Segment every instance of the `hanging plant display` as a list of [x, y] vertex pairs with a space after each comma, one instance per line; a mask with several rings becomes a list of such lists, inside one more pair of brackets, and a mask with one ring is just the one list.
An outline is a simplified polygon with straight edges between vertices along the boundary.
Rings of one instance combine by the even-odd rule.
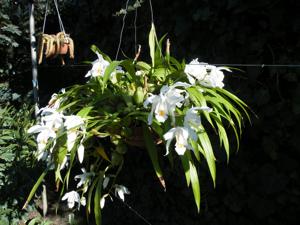
[[[55, 35], [43, 34], [40, 36], [38, 50], [38, 64], [42, 64], [43, 57], [45, 54], [45, 58], [54, 58], [60, 55], [66, 55], [69, 51], [69, 55], [70, 59], [74, 59], [74, 43], [70, 36], [68, 35], [63, 32], [60, 32]], [[65, 64], [63, 57], [61, 57], [61, 61], [62, 65], [66, 65]]]
[[[73, 86], [58, 94], [54, 94], [48, 105], [40, 110], [40, 118], [37, 124], [30, 128], [28, 132], [36, 135], [38, 146], [36, 154], [37, 159], [46, 163], [47, 168], [33, 188], [24, 207], [31, 199], [48, 171], [54, 171], [56, 185], [61, 194], [62, 201], [66, 201], [70, 208], [86, 207], [87, 215], [94, 213], [96, 224], [101, 224], [101, 208], [105, 207], [105, 202], [113, 196], [118, 197], [124, 201], [125, 195], [131, 193], [124, 185], [118, 184], [118, 176], [122, 169], [124, 157], [130, 146], [137, 146], [146, 150], [153, 165], [154, 170], [163, 188], [167, 189], [159, 158], [168, 156], [170, 160], [175, 157], [180, 157], [186, 179], [186, 183], [193, 191], [196, 208], [200, 211], [200, 185], [197, 166], [205, 160], [214, 185], [216, 184], [216, 160], [211, 141], [211, 136], [217, 136], [221, 147], [225, 150], [228, 161], [230, 156], [230, 147], [235, 144], [238, 148], [243, 123], [245, 115], [249, 121], [249, 108], [244, 102], [225, 88], [224, 80], [224, 72], [232, 72], [228, 67], [219, 67], [200, 62], [196, 58], [188, 64], [179, 61], [170, 55], [170, 42], [163, 38], [158, 40], [153, 23], [149, 35], [149, 43], [151, 62], [139, 61], [138, 56], [133, 60], [129, 59], [113, 61], [95, 46], [91, 48], [98, 57], [92, 64], [92, 68], [85, 76], [88, 80], [86, 84]], [[74, 176], [72, 171], [74, 167], [81, 167], [82, 173]], [[235, 140], [229, 140], [228, 130], [233, 130]], [[69, 186], [70, 180], [74, 180], [78, 183], [76, 187]]]
[[44, 55], [46, 59], [52, 59], [58, 56], [60, 56], [62, 65], [66, 65], [64, 60], [63, 55], [69, 54], [70, 59], [74, 59], [74, 44], [73, 40], [70, 36], [69, 34], [66, 34], [60, 14], [58, 9], [58, 5], [57, 0], [53, 0], [57, 12], [60, 29], [60, 30], [61, 31], [56, 34], [45, 34], [45, 29], [46, 21], [48, 13], [48, 8], [49, 0], [47, 0], [46, 4], [46, 8], [43, 26], [42, 30], [42, 34], [39, 36], [38, 47], [38, 53], [37, 58], [38, 64], [41, 64], [43, 60]]

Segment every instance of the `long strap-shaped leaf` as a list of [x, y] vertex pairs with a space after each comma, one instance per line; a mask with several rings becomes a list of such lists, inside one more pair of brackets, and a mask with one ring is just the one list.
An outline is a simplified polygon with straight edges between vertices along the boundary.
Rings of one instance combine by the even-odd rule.
[[190, 175], [192, 187], [195, 201], [198, 211], [199, 213], [200, 211], [200, 205], [201, 199], [200, 188], [200, 184], [196, 168], [192, 160], [190, 160], [189, 165], [190, 171]]
[[148, 126], [144, 125], [143, 126], [143, 135], [147, 150], [154, 168], [156, 174], [160, 182], [164, 189], [166, 189], [165, 181], [164, 180], [162, 171], [158, 161], [158, 157], [157, 150], [155, 143], [153, 141], [153, 137], [152, 137]]
[[203, 126], [201, 124], [200, 128], [204, 131], [200, 133], [199, 132], [198, 137], [199, 139], [204, 153], [205, 153], [204, 157], [206, 158], [213, 182], [213, 183], [215, 187], [216, 181], [216, 173], [215, 158], [211, 144], [209, 137], [206, 132]]
[[152, 22], [151, 27], [151, 29], [149, 35], [149, 42], [150, 54], [152, 61], [152, 67], [156, 66], [155, 65], [155, 47], [156, 33], [154, 24]]
[[101, 210], [100, 203], [102, 187], [103, 179], [103, 175], [102, 173], [99, 175], [100, 177], [96, 187], [94, 199], [94, 210], [96, 225], [101, 225]]
[[43, 173], [42, 173], [37, 181], [30, 192], [30, 193], [25, 203], [22, 208], [23, 209], [25, 209], [26, 208], [28, 204], [31, 200], [35, 193], [38, 187], [39, 187], [47, 173], [49, 169], [50, 168], [46, 168]]

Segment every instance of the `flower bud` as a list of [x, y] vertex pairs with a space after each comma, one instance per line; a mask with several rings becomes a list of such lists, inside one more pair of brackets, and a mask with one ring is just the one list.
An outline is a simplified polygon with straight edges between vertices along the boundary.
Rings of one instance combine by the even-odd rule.
[[138, 105], [142, 104], [144, 99], [144, 93], [142, 87], [138, 87], [135, 92], [133, 96], [134, 100], [134, 102]]

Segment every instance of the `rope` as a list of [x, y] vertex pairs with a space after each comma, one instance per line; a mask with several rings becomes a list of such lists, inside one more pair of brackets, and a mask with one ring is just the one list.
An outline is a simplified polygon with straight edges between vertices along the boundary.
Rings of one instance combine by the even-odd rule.
[[122, 23], [122, 27], [120, 33], [119, 42], [115, 58], [115, 60], [117, 60], [121, 46], [123, 35], [123, 33], [125, 25], [125, 20], [127, 13], [128, 8], [129, 0], [127, 0], [126, 4], [125, 13], [123, 17]]

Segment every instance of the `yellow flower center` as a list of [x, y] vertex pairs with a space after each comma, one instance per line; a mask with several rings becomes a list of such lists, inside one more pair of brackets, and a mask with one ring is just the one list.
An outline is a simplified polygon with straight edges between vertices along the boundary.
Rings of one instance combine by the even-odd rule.
[[165, 116], [165, 111], [161, 110], [159, 110], [159, 114], [158, 112], [159, 116], [163, 116], [161, 117]]

